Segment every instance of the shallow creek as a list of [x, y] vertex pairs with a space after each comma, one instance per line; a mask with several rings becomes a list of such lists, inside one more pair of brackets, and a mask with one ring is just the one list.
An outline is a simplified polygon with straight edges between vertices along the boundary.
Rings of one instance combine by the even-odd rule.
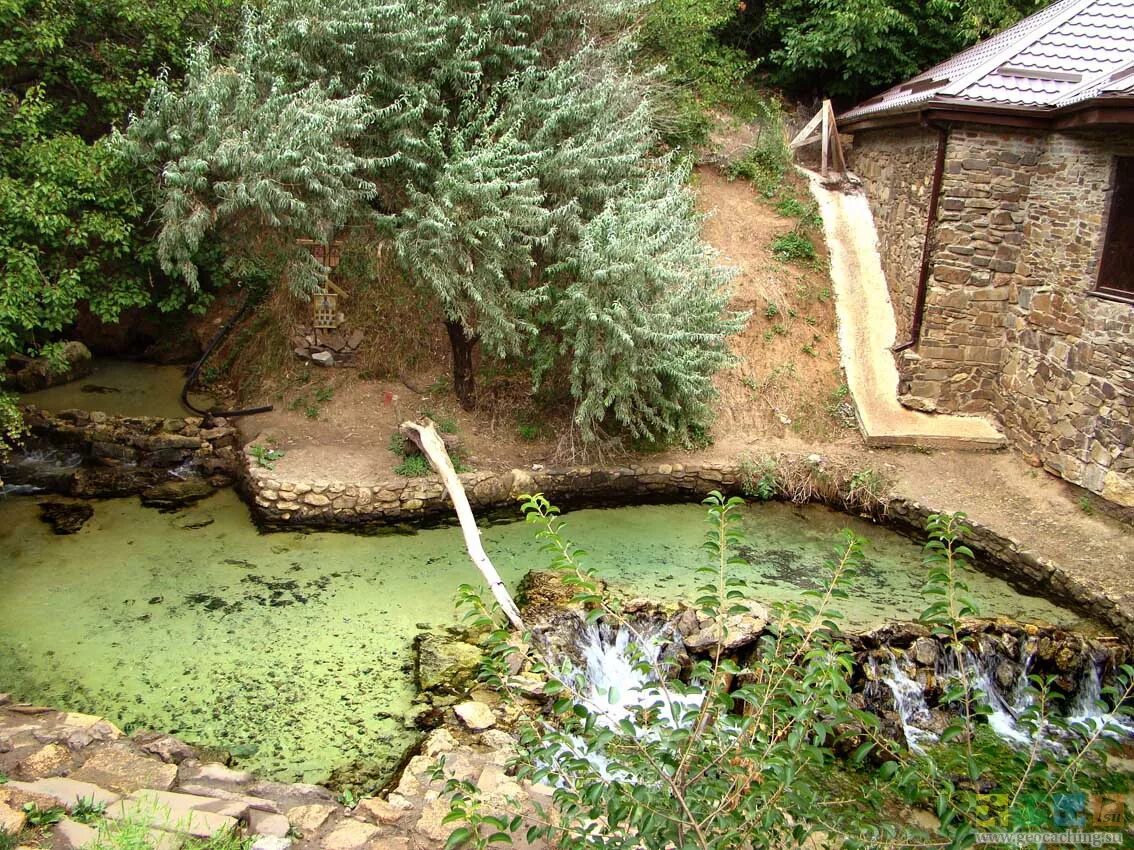
[[[169, 515], [140, 507], [135, 498], [98, 502], [93, 519], [76, 535], [57, 537], [39, 519], [35, 498], [0, 498], [0, 688], [28, 700], [103, 714], [129, 729], [142, 726], [168, 731], [194, 743], [224, 747], [236, 753], [238, 763], [274, 779], [324, 781], [334, 768], [360, 762], [390, 771], [417, 734], [403, 726], [413, 695], [411, 641], [419, 626], [454, 622], [453, 598], [457, 585], [479, 578], [466, 558], [457, 528], [432, 529], [409, 535], [358, 536], [344, 533], [257, 533], [236, 493], [224, 491], [190, 509]], [[851, 625], [862, 627], [916, 615], [923, 605], [917, 591], [922, 581], [919, 547], [898, 535], [822, 507], [767, 504], [745, 509], [747, 574], [757, 597], [769, 602], [793, 597], [821, 577], [820, 565], [846, 526], [868, 538], [869, 565], [842, 608]], [[568, 515], [567, 535], [590, 553], [590, 563], [627, 594], [691, 599], [701, 561], [705, 511], [695, 504], [578, 511]], [[1000, 580], [978, 574], [969, 581], [984, 614], [1081, 626], [1075, 615], [1042, 600], [1020, 595]], [[530, 527], [518, 521], [484, 529], [485, 546], [505, 579], [514, 585], [527, 570], [547, 564]]]

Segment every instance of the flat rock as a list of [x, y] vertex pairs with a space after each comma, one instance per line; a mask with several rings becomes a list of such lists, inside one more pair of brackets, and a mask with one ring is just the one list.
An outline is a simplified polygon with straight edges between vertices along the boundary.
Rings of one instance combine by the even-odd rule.
[[67, 747], [52, 743], [37, 750], [20, 760], [17, 765], [16, 772], [22, 779], [34, 781], [43, 778], [60, 775], [68, 772], [73, 764], [71, 754]]
[[477, 701], [468, 701], [455, 706], [453, 710], [467, 728], [473, 731], [482, 731], [490, 728], [496, 724], [496, 717], [492, 710], [487, 704]]
[[323, 826], [334, 810], [334, 806], [322, 804], [313, 804], [294, 807], [287, 812], [287, 818], [292, 827], [306, 835], [313, 833]]
[[334, 794], [326, 788], [316, 785], [304, 783], [284, 783], [268, 781], [260, 781], [249, 787], [247, 791], [250, 795], [278, 800], [304, 800], [312, 802], [334, 800]]
[[281, 813], [281, 808], [278, 803], [270, 799], [242, 794], [237, 790], [233, 790], [191, 783], [184, 783], [179, 785], [179, 790], [183, 793], [212, 798], [218, 800], [239, 802], [244, 804], [251, 810], [257, 810], [272, 813]]
[[445, 823], [444, 820], [451, 811], [450, 803], [443, 799], [435, 799], [425, 806], [414, 828], [415, 832], [435, 841], [444, 841], [460, 824], [459, 822]]
[[141, 501], [143, 505], [165, 511], [175, 510], [194, 503], [209, 496], [214, 492], [214, 488], [206, 481], [196, 478], [190, 478], [183, 480], [166, 481], [148, 488], [141, 493]]
[[255, 781], [254, 775], [249, 772], [233, 769], [216, 762], [212, 762], [188, 769], [185, 774], [186, 780], [198, 783], [220, 783], [226, 785], [245, 785]]
[[69, 819], [65, 819], [55, 826], [53, 837], [53, 850], [83, 850], [97, 841], [99, 831], [89, 826]]
[[213, 799], [146, 789], [135, 792], [129, 798], [107, 808], [106, 817], [115, 820], [125, 820], [142, 819], [157, 829], [177, 832], [200, 838], [209, 838], [222, 832], [235, 830], [237, 823], [236, 818], [196, 808], [198, 804], [216, 803]]
[[23, 829], [26, 823], [26, 816], [24, 812], [13, 808], [0, 801], [0, 832], [12, 836], [19, 834]]
[[359, 802], [355, 812], [377, 824], [386, 825], [395, 825], [405, 814], [405, 810], [396, 807], [381, 798], [367, 798]]
[[152, 758], [143, 757], [120, 748], [109, 748], [97, 752], [86, 761], [80, 769], [72, 774], [71, 778], [79, 781], [88, 782], [125, 794], [130, 794], [141, 789], [169, 790], [177, 780], [177, 767]]
[[311, 360], [321, 366], [328, 367], [335, 365], [335, 359], [331, 352], [327, 351], [319, 351], [312, 354], [310, 358]]
[[249, 814], [248, 822], [250, 831], [255, 834], [279, 837], [287, 836], [291, 828], [290, 820], [284, 815], [252, 810]]
[[292, 838], [263, 835], [257, 837], [251, 846], [251, 850], [290, 850], [292, 843]]
[[352, 818], [346, 818], [337, 827], [320, 841], [323, 850], [360, 850], [379, 834], [380, 828], [374, 825]]
[[178, 764], [187, 759], [197, 757], [194, 748], [172, 736], [159, 733], [147, 733], [134, 736], [143, 751], [155, 755], [165, 763]]
[[119, 801], [121, 796], [90, 783], [59, 777], [49, 777], [30, 782], [13, 781], [7, 784], [9, 788], [31, 794], [52, 798], [57, 804], [70, 812], [82, 801], [86, 801], [109, 806]]

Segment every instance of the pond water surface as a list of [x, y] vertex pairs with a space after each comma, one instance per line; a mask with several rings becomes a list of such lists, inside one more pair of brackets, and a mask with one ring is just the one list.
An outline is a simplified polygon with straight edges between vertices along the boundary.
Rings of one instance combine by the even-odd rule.
[[[388, 772], [417, 735], [403, 723], [412, 701], [411, 641], [420, 626], [454, 622], [453, 597], [458, 584], [477, 580], [456, 528], [429, 529], [412, 535], [359, 536], [343, 533], [257, 533], [236, 493], [224, 491], [188, 510], [164, 515], [128, 499], [96, 502], [94, 518], [76, 535], [57, 537], [39, 519], [35, 498], [0, 498], [0, 687], [23, 699], [103, 714], [127, 728], [148, 727], [170, 732], [191, 742], [233, 749], [239, 764], [277, 779], [323, 781], [334, 768], [360, 762]], [[923, 577], [919, 547], [900, 536], [822, 507], [766, 504], [744, 510], [750, 566], [741, 571], [763, 601], [792, 598], [822, 576], [820, 566], [845, 526], [868, 538], [869, 564], [843, 608], [850, 624], [859, 627], [916, 615], [924, 605], [918, 593]], [[704, 509], [696, 504], [578, 511], [568, 515], [567, 535], [590, 553], [589, 562], [628, 593], [665, 598], [691, 597], [703, 559]], [[1076, 616], [1041, 599], [1022, 596], [997, 579], [977, 574], [969, 582], [985, 614], [1079, 626]], [[527, 570], [547, 566], [531, 527], [519, 522], [484, 528], [485, 545], [505, 579], [514, 585]]]
[[[21, 400], [52, 412], [70, 409], [99, 411], [114, 415], [176, 418], [195, 415], [181, 405], [179, 396], [185, 379], [185, 367], [96, 358], [92, 373], [84, 378], [24, 395]], [[191, 392], [188, 397], [198, 408], [207, 409], [213, 405], [213, 398], [203, 393]]]

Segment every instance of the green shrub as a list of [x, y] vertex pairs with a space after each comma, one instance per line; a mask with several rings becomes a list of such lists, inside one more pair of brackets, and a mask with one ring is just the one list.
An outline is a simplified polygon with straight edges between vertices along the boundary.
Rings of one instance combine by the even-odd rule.
[[809, 238], [794, 231], [778, 237], [773, 241], [772, 252], [778, 259], [788, 262], [813, 262], [817, 257], [817, 253], [814, 245]]
[[412, 455], [406, 455], [400, 464], [394, 470], [395, 474], [405, 477], [420, 477], [428, 475], [433, 471], [427, 459], [422, 454], [414, 454]]
[[284, 451], [260, 445], [253, 445], [249, 447], [249, 453], [255, 460], [258, 466], [271, 470], [274, 469], [275, 462], [283, 458], [286, 454]]

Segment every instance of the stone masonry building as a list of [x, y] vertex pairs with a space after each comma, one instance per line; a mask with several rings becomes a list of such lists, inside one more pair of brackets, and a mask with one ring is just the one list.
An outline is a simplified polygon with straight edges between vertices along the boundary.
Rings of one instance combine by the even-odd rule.
[[921, 410], [995, 415], [1015, 446], [1051, 472], [1119, 504], [1134, 506], [1134, 0], [1061, 0], [1015, 26], [843, 114], [839, 129], [854, 135], [848, 160], [863, 180], [878, 231], [880, 252], [899, 329], [897, 357], [901, 403]]

